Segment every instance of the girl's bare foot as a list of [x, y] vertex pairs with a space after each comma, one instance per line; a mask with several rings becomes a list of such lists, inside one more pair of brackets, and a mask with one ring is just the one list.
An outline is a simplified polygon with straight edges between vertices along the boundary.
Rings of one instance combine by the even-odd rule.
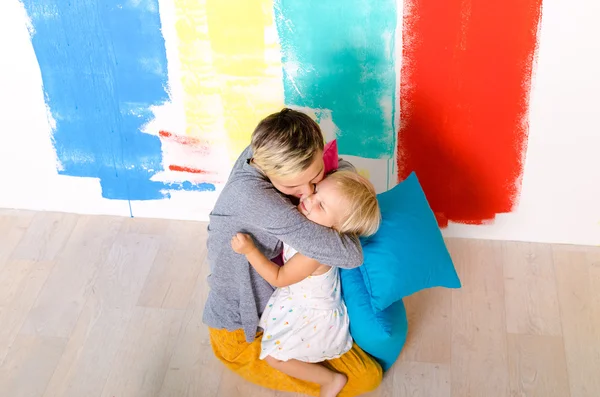
[[321, 386], [320, 391], [320, 397], [336, 397], [341, 391], [347, 383], [347, 378], [345, 374], [335, 373], [333, 377], [333, 381], [330, 383]]

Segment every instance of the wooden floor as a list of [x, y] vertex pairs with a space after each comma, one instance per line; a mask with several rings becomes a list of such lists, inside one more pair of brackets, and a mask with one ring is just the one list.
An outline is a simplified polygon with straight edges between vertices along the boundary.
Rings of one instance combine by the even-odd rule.
[[[201, 322], [203, 303], [207, 295], [205, 253], [206, 226], [201, 223], [0, 210], [0, 396], [56, 397], [235, 396], [251, 397], [284, 395], [249, 385], [223, 367], [212, 355], [206, 328]], [[406, 300], [410, 324], [409, 339], [401, 357], [374, 396], [493, 397], [499, 396], [574, 397], [600, 397], [600, 249], [592, 248], [451, 239], [447, 242], [465, 287], [457, 291], [436, 289], [420, 293]]]

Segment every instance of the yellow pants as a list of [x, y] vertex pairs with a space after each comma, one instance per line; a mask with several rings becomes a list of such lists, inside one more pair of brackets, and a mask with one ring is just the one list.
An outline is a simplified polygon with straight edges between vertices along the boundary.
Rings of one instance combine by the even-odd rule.
[[[282, 373], [272, 368], [263, 360], [258, 359], [261, 349], [262, 332], [258, 334], [255, 340], [251, 343], [246, 342], [243, 330], [229, 331], [209, 328], [210, 339], [213, 350], [217, 358], [221, 361], [230, 369], [248, 381], [266, 388], [280, 391], [300, 393], [315, 396], [319, 395], [319, 385], [296, 379]], [[380, 365], [355, 344], [351, 350], [339, 358], [325, 362], [324, 365], [337, 372], [345, 374], [348, 378], [348, 383], [339, 395], [345, 397], [354, 397], [376, 389], [381, 383], [383, 374]]]

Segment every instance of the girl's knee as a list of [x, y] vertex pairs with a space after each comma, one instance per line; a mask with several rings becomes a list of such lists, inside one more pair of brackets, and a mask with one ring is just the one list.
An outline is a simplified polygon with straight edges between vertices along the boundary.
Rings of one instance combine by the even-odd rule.
[[274, 368], [276, 368], [283, 362], [271, 356], [266, 356], [264, 360], [270, 366]]

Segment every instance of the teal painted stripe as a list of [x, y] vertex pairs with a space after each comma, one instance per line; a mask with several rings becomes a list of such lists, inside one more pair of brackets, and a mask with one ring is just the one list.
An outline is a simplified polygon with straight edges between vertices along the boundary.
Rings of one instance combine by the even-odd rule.
[[275, 0], [275, 13], [282, 54], [285, 102], [289, 106], [307, 107], [317, 110], [330, 109], [333, 121], [339, 129], [337, 134], [340, 153], [370, 158], [391, 158], [394, 154], [395, 129], [394, 124], [396, 75], [395, 71], [394, 44], [397, 17], [396, 0], [346, 0], [342, 1], [306, 0]]

